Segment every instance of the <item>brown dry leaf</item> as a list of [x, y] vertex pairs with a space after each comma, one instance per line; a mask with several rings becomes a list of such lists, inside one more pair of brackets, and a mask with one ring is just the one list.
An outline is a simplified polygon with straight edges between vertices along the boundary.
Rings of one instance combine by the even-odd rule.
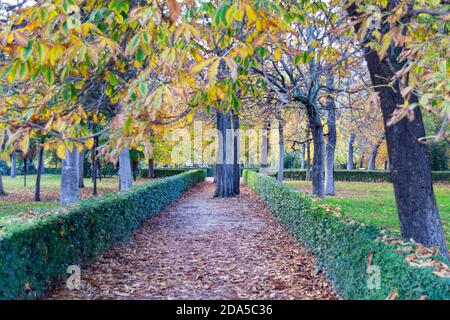
[[169, 20], [172, 24], [173, 23], [177, 20], [181, 13], [181, 5], [176, 1], [178, 0], [168, 0], [169, 16]]
[[370, 267], [371, 265], [371, 264], [373, 257], [374, 253], [373, 251], [369, 253], [366, 258], [367, 263], [367, 267]]
[[397, 290], [393, 290], [395, 291], [392, 291], [386, 299], [387, 300], [394, 300], [396, 299], [398, 295], [398, 291]]
[[240, 196], [233, 198], [213, 198], [214, 187], [213, 183], [203, 183], [185, 193], [182, 198], [145, 223], [131, 236], [131, 240], [113, 247], [82, 270], [82, 290], [77, 291], [60, 288], [51, 295], [49, 299], [339, 299], [332, 287], [323, 274], [316, 272], [316, 258], [301, 245], [284, 226], [279, 223], [257, 196], [246, 187], [242, 187]]

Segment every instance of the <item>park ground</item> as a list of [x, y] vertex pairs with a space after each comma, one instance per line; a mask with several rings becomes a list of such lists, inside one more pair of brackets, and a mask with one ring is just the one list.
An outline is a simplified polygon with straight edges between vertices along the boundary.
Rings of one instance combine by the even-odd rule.
[[[400, 232], [397, 212], [392, 184], [377, 182], [372, 183], [366, 182], [344, 182], [338, 181], [336, 184], [336, 196], [327, 196], [324, 200], [316, 201], [319, 203], [326, 203], [336, 206], [345, 216], [368, 225], [374, 225], [382, 227], [387, 227], [396, 233]], [[435, 183], [434, 186], [435, 195], [447, 241], [450, 242], [450, 184], [439, 183]], [[287, 184], [305, 192], [311, 192], [311, 182], [305, 181], [287, 181]]]
[[[328, 197], [322, 202], [336, 206], [346, 216], [366, 224], [389, 228], [395, 232], [399, 233], [399, 225], [392, 185], [390, 183], [344, 182], [337, 181], [336, 186], [336, 195]], [[42, 178], [41, 194], [42, 202], [33, 202], [36, 175], [27, 176], [27, 186], [24, 187], [23, 175], [13, 179], [7, 176], [2, 179], [8, 195], [0, 198], [0, 225], [7, 223], [17, 223], [26, 219], [30, 216], [47, 212], [51, 209], [59, 206], [60, 175], [44, 174]], [[450, 243], [450, 184], [435, 183], [434, 190], [447, 240]], [[98, 192], [100, 196], [106, 193], [118, 191], [118, 177], [106, 177], [98, 182]], [[311, 182], [303, 181], [288, 181], [284, 183], [306, 192], [311, 192]], [[84, 178], [86, 188], [80, 189], [81, 198], [87, 198], [92, 197], [92, 181], [88, 178]], [[139, 184], [149, 181], [148, 179], [139, 179], [134, 183]]]
[[113, 247], [93, 262], [82, 269], [81, 290], [69, 290], [62, 286], [49, 295], [50, 299], [282, 299], [339, 299], [331, 285], [322, 273], [316, 271], [316, 258], [302, 246], [286, 228], [280, 224], [258, 197], [246, 187], [242, 187], [241, 194], [233, 198], [213, 198], [214, 186], [211, 181], [200, 184], [186, 192], [181, 198], [153, 218], [146, 221], [140, 229], [133, 233], [130, 240]]
[[[0, 197], [0, 226], [9, 223], [19, 223], [35, 215], [46, 213], [50, 210], [59, 206], [59, 196], [61, 179], [60, 175], [48, 174], [43, 174], [41, 180], [41, 202], [34, 202], [34, 195], [36, 175], [29, 175], [26, 179], [26, 188], [24, 185], [24, 176], [19, 176], [12, 178], [5, 176], [2, 177], [5, 190], [8, 195]], [[97, 181], [97, 191], [99, 196], [112, 192], [117, 192], [119, 187], [119, 182], [118, 177], [105, 177]], [[84, 199], [92, 197], [93, 184], [90, 178], [84, 178], [85, 188], [80, 188], [80, 198]], [[134, 184], [140, 184], [150, 181], [149, 179], [138, 179]]]

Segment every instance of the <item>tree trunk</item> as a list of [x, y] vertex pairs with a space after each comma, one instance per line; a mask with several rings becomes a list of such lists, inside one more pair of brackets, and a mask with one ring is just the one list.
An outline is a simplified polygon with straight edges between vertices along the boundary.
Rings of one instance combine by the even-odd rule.
[[[404, 105], [404, 100], [401, 94], [398, 81], [391, 85], [389, 80], [393, 77], [393, 73], [402, 68], [403, 64], [398, 62], [398, 57], [403, 48], [395, 48], [391, 45], [387, 52], [391, 64], [385, 60], [381, 61], [376, 53], [368, 47], [364, 47], [366, 60], [373, 85], [379, 96], [385, 128], [390, 167], [402, 236], [407, 239], [412, 239], [428, 247], [437, 246], [442, 256], [448, 260], [447, 246], [433, 190], [431, 168], [426, 145], [420, 143], [418, 139], [425, 136], [425, 130], [420, 108], [414, 108], [414, 119], [411, 121], [405, 118], [393, 125], [389, 126], [387, 124], [398, 105]], [[396, 1], [390, 0], [385, 10], [390, 11], [395, 7]], [[390, 28], [387, 22], [382, 24], [382, 35], [388, 32]], [[348, 8], [349, 15], [358, 15], [354, 5]], [[413, 95], [408, 104], [411, 105], [417, 101], [417, 97]], [[360, 26], [356, 26], [357, 31]]]
[[37, 175], [36, 179], [35, 192], [34, 201], [38, 202], [41, 201], [40, 196], [41, 178], [42, 172], [42, 168], [44, 164], [44, 148], [39, 146], [38, 161]]
[[60, 198], [60, 202], [62, 206], [78, 201], [78, 179], [79, 175], [78, 171], [79, 167], [79, 154], [75, 146], [71, 152], [66, 150], [66, 159], [62, 161], [61, 182]]
[[84, 158], [85, 152], [84, 150], [79, 153], [79, 188], [85, 188], [84, 181]]
[[0, 172], [0, 196], [3, 196], [7, 194], [5, 193], [3, 183], [1, 171]]
[[23, 161], [23, 166], [24, 182], [24, 187], [28, 186], [27, 185], [27, 158], [24, 158]]
[[352, 131], [349, 138], [348, 149], [348, 155], [347, 166], [347, 170], [353, 170], [355, 169], [354, 162], [354, 141], [356, 137], [356, 133], [355, 135]]
[[279, 119], [278, 129], [279, 133], [279, 161], [278, 168], [277, 181], [282, 182], [284, 178], [284, 155], [285, 151], [284, 144], [284, 124], [282, 119]]
[[359, 169], [363, 168], [364, 166], [364, 153], [363, 155], [362, 153], [359, 161], [359, 166], [358, 164]]
[[268, 170], [268, 159], [269, 141], [270, 123], [269, 121], [265, 121], [262, 133], [261, 149], [260, 164], [260, 173], [263, 174], [267, 174]]
[[311, 179], [311, 158], [310, 145], [310, 141], [306, 142], [306, 168], [305, 179], [306, 181], [310, 181]]
[[374, 145], [371, 151], [370, 157], [369, 159], [368, 166], [367, 170], [371, 171], [376, 169], [376, 159], [378, 152], [380, 146], [383, 140], [380, 140]]
[[153, 159], [149, 159], [148, 162], [148, 178], [153, 179], [155, 175], [154, 170], [154, 161]]
[[98, 136], [94, 138], [94, 145], [91, 151], [92, 159], [92, 170], [91, 170], [93, 186], [93, 195], [96, 196], [97, 194], [97, 174], [98, 176], [97, 169], [98, 169], [97, 162], [98, 161], [97, 156], [98, 140]]
[[15, 152], [14, 151], [11, 155], [11, 165], [10, 176], [11, 178], [15, 178], [17, 173], [16, 174], [16, 169], [17, 163], [16, 165], [17, 157], [17, 156]]
[[301, 146], [302, 150], [301, 151], [301, 169], [305, 169], [306, 165], [306, 143], [302, 143]]
[[231, 124], [230, 113], [225, 114], [219, 110], [216, 112], [217, 118], [217, 127], [219, 135], [219, 149], [216, 166], [216, 180], [215, 197], [230, 197], [235, 196], [234, 179], [234, 159], [233, 152], [234, 148], [233, 137], [231, 129]]
[[120, 190], [124, 190], [128, 189], [132, 187], [132, 171], [130, 157], [130, 153], [128, 148], [125, 148], [120, 151], [119, 156], [119, 172], [120, 186]]
[[330, 94], [332, 94], [332, 89], [334, 85], [334, 78], [331, 73], [328, 77], [329, 96], [328, 94], [327, 99], [327, 109], [328, 115], [327, 119], [328, 133], [328, 137], [326, 147], [326, 160], [325, 183], [325, 195], [334, 195], [335, 193], [334, 171], [335, 153], [336, 144], [337, 140], [336, 127], [335, 104], [334, 97]]
[[240, 152], [239, 148], [240, 142], [240, 125], [239, 118], [238, 114], [237, 114], [231, 110], [232, 115], [233, 131], [233, 157], [233, 163], [234, 185], [234, 190], [235, 194], [240, 194], [240, 162], [239, 164], [240, 156], [239, 158]]
[[320, 198], [324, 198], [324, 186], [325, 152], [325, 146], [322, 123], [321, 122], [320, 116], [316, 107], [312, 105], [306, 105], [307, 109], [309, 124], [312, 133], [313, 139], [313, 143], [314, 147], [312, 169], [312, 193]]

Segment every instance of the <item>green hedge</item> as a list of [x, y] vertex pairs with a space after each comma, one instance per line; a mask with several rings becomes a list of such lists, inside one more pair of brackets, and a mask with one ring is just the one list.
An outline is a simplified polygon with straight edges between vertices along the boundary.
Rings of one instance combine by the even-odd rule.
[[[334, 170], [334, 176], [336, 181], [347, 181], [370, 182], [391, 182], [390, 171], [366, 171], [350, 170], [352, 171], [344, 170]], [[306, 174], [306, 170], [296, 169], [286, 169], [284, 172], [284, 178], [288, 180], [305, 180]], [[434, 182], [445, 182], [450, 183], [450, 171], [433, 171], [432, 173]]]
[[205, 179], [205, 170], [195, 170], [134, 187], [128, 191], [108, 194], [104, 198], [84, 200], [79, 202], [76, 206], [57, 210], [45, 218], [33, 220], [29, 223], [3, 230], [0, 239], [0, 299], [23, 299], [36, 298], [42, 296], [50, 286], [58, 283], [67, 276], [66, 269], [69, 265], [82, 265], [104, 251], [113, 244], [123, 241], [146, 220], [180, 197], [184, 191]]
[[[303, 244], [318, 257], [318, 266], [332, 282], [338, 294], [347, 299], [384, 299], [395, 290], [399, 291], [398, 299], [419, 299], [422, 295], [426, 295], [427, 299], [450, 299], [450, 280], [433, 275], [429, 268], [416, 268], [409, 265], [404, 259], [403, 255], [394, 251], [394, 247], [375, 240], [380, 235], [380, 228], [347, 222], [326, 213], [322, 210], [313, 206], [311, 200], [306, 194], [294, 190], [287, 185], [281, 184], [271, 177], [246, 170], [244, 174], [244, 182], [258, 194], [275, 216], [289, 227], [291, 231]], [[369, 290], [367, 286], [368, 275], [366, 259], [371, 252], [374, 253], [372, 263], [380, 268], [381, 280], [381, 288]]]

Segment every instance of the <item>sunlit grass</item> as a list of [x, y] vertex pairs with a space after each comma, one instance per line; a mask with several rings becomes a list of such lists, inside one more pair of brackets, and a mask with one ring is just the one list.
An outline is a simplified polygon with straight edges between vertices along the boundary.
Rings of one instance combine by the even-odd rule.
[[[390, 227], [393, 231], [398, 233], [400, 229], [392, 184], [388, 183], [345, 182], [336, 182], [336, 196], [327, 196], [324, 202], [339, 206], [345, 215], [363, 223], [375, 225], [383, 227]], [[441, 218], [446, 234], [447, 241], [450, 241], [450, 185], [446, 184], [435, 184], [434, 188], [436, 199], [439, 209]], [[287, 184], [309, 192], [311, 189], [311, 182], [301, 181], [286, 181]]]

